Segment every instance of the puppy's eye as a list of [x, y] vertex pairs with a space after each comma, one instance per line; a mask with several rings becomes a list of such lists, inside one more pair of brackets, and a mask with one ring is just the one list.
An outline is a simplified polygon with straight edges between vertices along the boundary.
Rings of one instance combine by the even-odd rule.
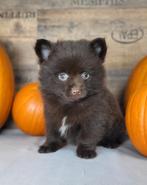
[[86, 80], [90, 77], [89, 73], [85, 72], [84, 71], [81, 75], [82, 79]]
[[58, 79], [62, 81], [66, 81], [69, 77], [70, 76], [66, 73], [63, 72], [58, 74]]

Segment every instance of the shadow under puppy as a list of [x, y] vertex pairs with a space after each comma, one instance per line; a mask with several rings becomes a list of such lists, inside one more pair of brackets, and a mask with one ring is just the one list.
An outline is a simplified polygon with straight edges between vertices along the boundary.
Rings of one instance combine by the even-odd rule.
[[96, 156], [96, 146], [101, 145], [107, 147], [114, 148], [120, 145], [125, 139], [125, 127], [123, 118], [119, 107], [114, 97], [105, 86], [105, 72], [103, 64], [107, 50], [105, 39], [101, 38], [97, 38], [91, 41], [84, 40], [74, 41], [59, 41], [55, 43], [42, 39], [36, 41], [35, 50], [39, 58], [40, 68], [40, 87], [44, 101], [46, 125], [46, 142], [39, 148], [39, 152], [42, 153], [54, 152], [63, 147], [68, 139], [74, 139], [77, 145], [77, 156], [84, 158], [92, 158]]

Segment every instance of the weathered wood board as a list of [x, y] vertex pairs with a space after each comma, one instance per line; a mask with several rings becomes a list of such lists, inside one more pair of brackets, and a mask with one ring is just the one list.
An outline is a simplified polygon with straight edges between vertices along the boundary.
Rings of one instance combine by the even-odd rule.
[[34, 44], [36, 40], [36, 38], [11, 38], [13, 37], [8, 38], [4, 37], [5, 38], [0, 37], [0, 40], [7, 49], [9, 55], [13, 63], [14, 73], [15, 71], [15, 77], [17, 85], [17, 89], [24, 84], [28, 82], [35, 81], [38, 79], [38, 71], [37, 58], [35, 55], [34, 49]]
[[38, 68], [37, 59], [33, 47], [37, 38], [46, 38], [55, 41], [59, 39], [71, 39], [75, 40], [85, 38], [90, 40], [96, 37], [105, 37], [108, 45], [108, 53], [105, 64], [107, 71], [107, 78], [108, 86], [115, 95], [119, 97], [125, 85], [131, 70], [141, 58], [147, 54], [147, 0], [85, 0], [53, 0], [47, 1], [31, 0], [25, 1], [21, 0], [5, 0], [0, 3], [0, 42], [4, 43], [12, 60], [15, 72], [17, 87], [21, 87], [24, 83], [37, 80], [38, 76]]
[[38, 73], [37, 58], [33, 49], [37, 38], [37, 10], [31, 9], [24, 10], [24, 9], [7, 9], [3, 10], [0, 10], [0, 42], [5, 45], [7, 49], [11, 59], [12, 60], [15, 73], [15, 77], [17, 85], [17, 89], [18, 88], [24, 84], [31, 81], [36, 81], [38, 77]]
[[110, 7], [123, 8], [143, 8], [147, 7], [147, 1], [145, 0], [43, 0], [45, 1], [37, 0], [7, 0], [3, 1], [1, 0], [0, 5], [1, 8], [13, 8], [11, 7], [18, 8], [22, 8], [20, 7], [26, 8], [30, 8], [30, 7], [38, 9], [59, 9], [64, 8], [62, 9], [69, 8], [96, 8], [112, 8]]

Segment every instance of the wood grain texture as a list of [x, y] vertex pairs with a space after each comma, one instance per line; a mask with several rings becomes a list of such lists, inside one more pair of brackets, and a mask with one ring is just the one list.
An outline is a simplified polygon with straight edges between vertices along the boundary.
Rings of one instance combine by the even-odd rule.
[[1, 1], [0, 6], [0, 8], [23, 8], [28, 8], [32, 7], [38, 9], [55, 9], [76, 8], [109, 8], [113, 7], [118, 8], [142, 8], [147, 7], [147, 1], [145, 0], [43, 0], [45, 1], [37, 0], [4, 0], [6, 1]]
[[1, 24], [0, 32], [0, 36], [7, 37], [34, 37], [35, 34], [36, 36], [37, 20], [36, 15], [36, 11], [32, 10], [21, 10], [17, 9], [19, 10], [0, 10], [0, 26]]
[[9, 54], [12, 60], [15, 72], [17, 84], [17, 87], [21, 87], [24, 83], [37, 80], [38, 76], [38, 70], [37, 59], [33, 47], [37, 38], [46, 38], [54, 41], [64, 39], [66, 40], [71, 39], [75, 40], [85, 38], [90, 40], [99, 37], [105, 37], [108, 45], [108, 53], [105, 64], [107, 71], [107, 78], [108, 86], [115, 95], [119, 97], [123, 90], [131, 70], [141, 58], [147, 54], [147, 2], [146, 0], [136, 1], [138, 0], [68, 0], [70, 1], [62, 0], [49, 0], [51, 1], [29, 0], [26, 1], [22, 0], [6, 0], [1, 2], [0, 7], [0, 41], [6, 45]]
[[0, 39], [1, 43], [5, 46], [7, 50], [12, 62], [13, 62], [13, 66], [15, 74], [15, 78], [17, 86], [17, 89], [24, 85], [24, 84], [32, 81], [36, 81], [38, 78], [38, 71], [39, 67], [38, 64], [37, 60], [38, 61], [33, 48], [36, 40], [36, 38], [9, 38], [3, 37], [5, 38], [0, 37]]
[[146, 55], [147, 29], [147, 13], [146, 9], [108, 9], [102, 9], [98, 11], [95, 9], [78, 9], [70, 10], [72, 9], [64, 11], [64, 10], [53, 11], [55, 10], [38, 10], [38, 33], [39, 37], [43, 37], [55, 41], [58, 39], [71, 39], [75, 40], [83, 38], [92, 39], [98, 37], [105, 37], [108, 45], [108, 53], [105, 64], [107, 71], [108, 75], [107, 79], [108, 85], [114, 94], [119, 95], [124, 87], [131, 70], [133, 68], [140, 58]]

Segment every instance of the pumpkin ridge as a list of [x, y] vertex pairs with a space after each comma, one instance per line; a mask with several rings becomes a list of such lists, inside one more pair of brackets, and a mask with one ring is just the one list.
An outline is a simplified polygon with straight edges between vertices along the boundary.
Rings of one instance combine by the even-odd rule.
[[145, 56], [145, 57], [141, 59], [139, 63], [135, 66], [131, 73], [130, 77], [128, 79], [126, 87], [125, 95], [124, 100], [124, 104], [126, 108], [127, 106], [127, 104], [134, 91], [141, 87], [143, 84], [147, 84], [147, 77], [146, 73], [147, 69], [147, 56]]
[[[38, 87], [37, 83], [31, 83], [27, 84], [18, 91], [15, 98], [12, 111], [13, 118], [18, 128], [19, 128], [24, 132], [27, 134], [34, 136], [39, 136], [44, 135], [45, 128], [44, 127], [44, 121], [43, 106], [43, 102], [42, 100], [40, 91]], [[18, 115], [18, 110], [20, 110], [20, 112]]]
[[14, 96], [15, 87], [14, 76], [13, 70], [10, 58], [9, 57], [7, 54], [5, 49], [1, 46], [0, 47], [0, 128], [4, 125], [9, 115], [11, 108]]
[[[147, 90], [145, 89], [146, 90], [146, 94], [145, 103], [143, 104], [145, 104], [144, 107], [146, 107], [145, 105], [147, 105]], [[143, 139], [144, 137], [144, 141], [147, 147], [147, 142], [144, 131], [143, 133], [144, 135]], [[142, 120], [145, 120], [145, 108], [144, 109], [144, 115], [143, 113], [144, 117], [143, 116], [144, 119]], [[145, 124], [143, 124], [143, 129], [145, 132]]]
[[[132, 104], [134, 101], [135, 97], [137, 93], [138, 92], [134, 92], [133, 96], [132, 97], [129, 101], [129, 102], [127, 106], [127, 116], [126, 114], [127, 118], [127, 121], [128, 119], [128, 115], [129, 117], [129, 122], [128, 120], [127, 122], [127, 126], [129, 134], [130, 134], [130, 130], [132, 130], [131, 117], [130, 115], [132, 114], [129, 112], [130, 108], [132, 112], [131, 106], [132, 108]], [[128, 123], [129, 123], [129, 124], [128, 125]], [[132, 136], [131, 135], [131, 137], [132, 137]]]

